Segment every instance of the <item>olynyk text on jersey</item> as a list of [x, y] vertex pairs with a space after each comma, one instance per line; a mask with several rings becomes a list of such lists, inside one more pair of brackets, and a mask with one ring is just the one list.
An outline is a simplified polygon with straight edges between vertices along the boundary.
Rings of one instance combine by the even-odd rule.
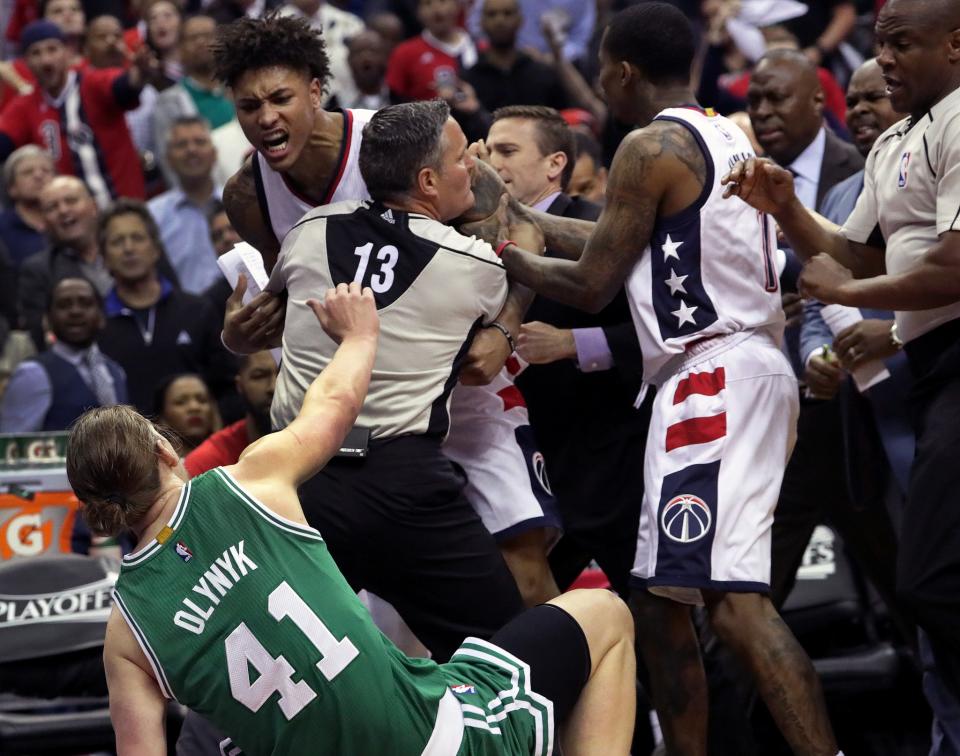
[[257, 569], [257, 565], [243, 553], [244, 541], [240, 540], [238, 544], [229, 547], [207, 569], [192, 588], [193, 592], [204, 599], [201, 604], [209, 602], [210, 606], [204, 608], [189, 597], [183, 599], [182, 603], [185, 609], [177, 611], [174, 617], [174, 624], [194, 634], [201, 635], [205, 628], [205, 622], [213, 613], [220, 601], [237, 582], [250, 571]]

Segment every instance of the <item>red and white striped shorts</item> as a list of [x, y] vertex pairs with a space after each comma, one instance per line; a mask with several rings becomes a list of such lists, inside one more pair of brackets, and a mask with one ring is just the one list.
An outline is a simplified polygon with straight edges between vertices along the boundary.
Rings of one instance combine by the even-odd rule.
[[792, 369], [772, 337], [762, 332], [720, 338], [698, 344], [682, 367], [660, 387], [655, 401], [646, 449], [644, 498], [632, 577], [634, 585], [684, 603], [702, 604], [701, 589], [764, 593], [769, 591], [772, 522], [785, 468], [795, 442], [799, 392]]

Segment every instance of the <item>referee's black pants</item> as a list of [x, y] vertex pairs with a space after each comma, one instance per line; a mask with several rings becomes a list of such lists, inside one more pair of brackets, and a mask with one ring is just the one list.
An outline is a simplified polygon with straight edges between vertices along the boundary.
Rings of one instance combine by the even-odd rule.
[[912, 401], [917, 443], [901, 530], [900, 549], [897, 564], [897, 592], [902, 604], [929, 636], [938, 670], [955, 695], [960, 696], [960, 322], [958, 318], [908, 343], [906, 349], [915, 380]]
[[391, 603], [437, 661], [446, 661], [467, 635], [487, 639], [524, 609], [521, 595], [495, 541], [464, 496], [465, 476], [442, 454], [440, 437], [409, 435], [371, 442], [366, 459], [336, 457], [316, 476], [301, 487], [300, 497], [308, 523], [319, 530], [337, 564], [354, 589], [367, 589]]

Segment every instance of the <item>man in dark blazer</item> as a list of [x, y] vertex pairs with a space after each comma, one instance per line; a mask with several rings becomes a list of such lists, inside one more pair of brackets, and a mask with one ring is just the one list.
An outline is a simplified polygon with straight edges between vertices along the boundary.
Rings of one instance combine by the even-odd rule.
[[[823, 124], [823, 95], [815, 68], [803, 54], [790, 49], [776, 49], [767, 53], [758, 63], [748, 90], [748, 111], [757, 140], [770, 158], [793, 172], [798, 197], [810, 209], [820, 210], [823, 200], [834, 186], [863, 169], [864, 159], [855, 146], [839, 139]], [[799, 324], [786, 334], [801, 380], [801, 407], [797, 431], [797, 442], [785, 474], [773, 528], [771, 587], [772, 599], [777, 606], [781, 606], [789, 593], [813, 529], [824, 512], [849, 512], [864, 502], [852, 502], [846, 477], [843, 425], [840, 402], [835, 398], [823, 400], [814, 397], [805, 385], [809, 365], [799, 359]]]
[[768, 157], [794, 174], [797, 195], [807, 207], [818, 209], [829, 190], [836, 184], [863, 168], [864, 159], [855, 146], [842, 140], [826, 127], [823, 119], [824, 97], [815, 68], [803, 54], [791, 49], [779, 48], [770, 51], [759, 61], [751, 78], [747, 96], [750, 120], [757, 139]]
[[0, 406], [0, 432], [24, 433], [66, 430], [88, 408], [128, 402], [126, 375], [120, 365], [100, 352], [95, 340], [104, 325], [103, 303], [92, 283], [81, 277], [62, 278], [53, 286], [47, 307], [46, 319], [56, 339], [51, 348], [20, 363], [14, 372]]
[[[629, 575], [633, 562], [643, 485], [642, 466], [649, 415], [649, 401], [639, 410], [633, 407], [641, 383], [641, 355], [624, 291], [596, 316], [538, 297], [532, 302], [518, 340], [518, 355], [532, 364], [517, 377], [517, 384], [526, 399], [532, 426], [545, 459], [550, 482], [563, 518], [564, 536], [549, 556], [558, 586], [564, 590], [594, 558], [620, 595], [627, 595]], [[572, 198], [562, 192], [572, 173], [575, 157], [575, 141], [571, 130], [554, 109], [538, 106], [514, 106], [497, 110], [486, 142], [491, 162], [517, 201], [555, 215], [595, 221], [602, 208], [581, 198]]]
[[[893, 515], [898, 516], [906, 492], [915, 449], [915, 439], [907, 405], [911, 379], [909, 366], [892, 329], [893, 312], [864, 308], [859, 309], [863, 319], [836, 335], [831, 332], [822, 315], [823, 304], [807, 299], [800, 343], [807, 370], [807, 382], [812, 393], [819, 398], [837, 397], [841, 410], [847, 483], [850, 500], [860, 505], [853, 511], [830, 511], [832, 522], [887, 604], [891, 615], [908, 639], [913, 631], [903, 618], [895, 597], [896, 529], [886, 505], [893, 501]], [[847, 124], [863, 157], [868, 155], [876, 139], [903, 116], [892, 108], [880, 66], [875, 59], [866, 62], [853, 74], [847, 92]], [[842, 225], [853, 210], [864, 184], [863, 170], [835, 185], [818, 209], [827, 219]], [[849, 377], [849, 370], [871, 360], [883, 360], [890, 376], [862, 392]], [[822, 356], [824, 345], [831, 345], [836, 359], [826, 362]]]

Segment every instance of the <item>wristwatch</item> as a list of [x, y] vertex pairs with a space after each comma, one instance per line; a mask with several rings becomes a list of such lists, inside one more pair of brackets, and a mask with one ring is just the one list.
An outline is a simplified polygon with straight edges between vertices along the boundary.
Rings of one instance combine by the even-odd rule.
[[896, 322], [891, 325], [890, 332], [890, 341], [893, 347], [898, 351], [902, 350], [904, 346], [904, 342], [900, 339]]

